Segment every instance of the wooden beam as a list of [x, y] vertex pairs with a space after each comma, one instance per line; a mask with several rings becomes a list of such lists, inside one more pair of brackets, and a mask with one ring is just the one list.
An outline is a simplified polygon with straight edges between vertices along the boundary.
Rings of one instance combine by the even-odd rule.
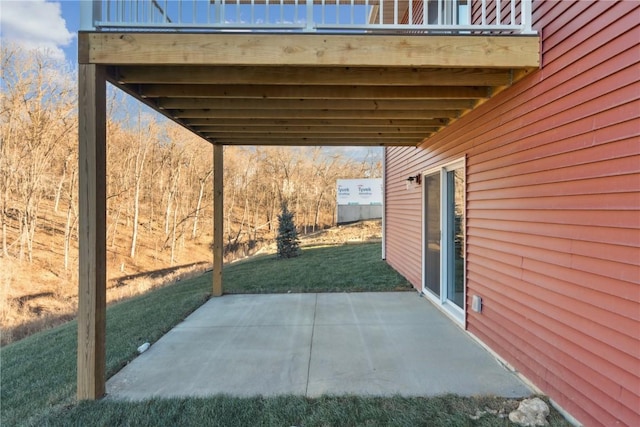
[[337, 133], [309, 133], [305, 132], [299, 133], [279, 133], [275, 132], [255, 133], [225, 132], [203, 132], [200, 134], [217, 141], [225, 141], [231, 139], [250, 139], [273, 140], [273, 141], [310, 138], [318, 140], [323, 139], [336, 139], [347, 138], [352, 140], [365, 139], [373, 139], [377, 140], [390, 139], [405, 139], [420, 140], [428, 133], [424, 132], [406, 133], [381, 133], [371, 132], [335, 134]]
[[213, 285], [212, 296], [217, 297], [223, 295], [223, 260], [224, 252], [223, 248], [224, 216], [223, 207], [224, 209], [223, 198], [223, 146], [215, 143], [213, 146], [213, 208]]
[[284, 67], [262, 66], [258, 67], [210, 66], [122, 66], [115, 68], [112, 72], [113, 79], [119, 84], [141, 83], [148, 84], [201, 84], [234, 85], [254, 84], [279, 85], [304, 84], [311, 85], [348, 85], [371, 86], [499, 86], [511, 84], [511, 72], [505, 69], [455, 68], [408, 68], [386, 67], [368, 68], [356, 67]]
[[427, 119], [450, 118], [458, 117], [459, 112], [455, 110], [420, 110], [416, 111], [406, 110], [382, 110], [378, 111], [374, 110], [370, 111], [364, 110], [302, 110], [266, 110], [261, 109], [257, 110], [172, 110], [166, 112], [171, 116], [178, 119], [201, 119], [205, 118], [216, 119], [220, 119], [220, 123], [224, 123], [223, 119], [238, 119], [242, 118], [250, 120], [259, 119], [355, 119]]
[[79, 33], [79, 62], [112, 65], [159, 65], [304, 66], [366, 67], [467, 68], [537, 68], [540, 64], [540, 45], [538, 36], [511, 36], [455, 35], [451, 36], [399, 35], [258, 34], [254, 33], [238, 34], [229, 33], [215, 34], [98, 32], [94, 33]]
[[256, 118], [248, 121], [246, 118], [237, 119], [193, 118], [186, 120], [180, 120], [184, 125], [196, 129], [203, 126], [240, 126], [244, 127], [259, 126], [287, 126], [296, 127], [300, 126], [304, 127], [309, 126], [338, 127], [355, 126], [389, 127], [406, 126], [435, 126], [440, 127], [446, 125], [450, 119], [428, 119], [423, 118], [415, 119], [409, 119], [405, 118], [395, 119], [384, 118], [376, 119], [369, 118], [365, 119], [342, 118], [328, 119], [301, 119], [295, 118], [265, 119]]
[[77, 396], [79, 400], [97, 399], [105, 395], [106, 341], [106, 162], [106, 76], [104, 66], [80, 64], [79, 69], [78, 109], [79, 179], [79, 262], [78, 297]]
[[414, 126], [404, 127], [400, 127], [350, 126], [331, 127], [329, 126], [226, 126], [208, 126], [196, 128], [198, 132], [207, 133], [213, 133], [217, 132], [226, 133], [255, 134], [261, 134], [265, 135], [274, 134], [299, 133], [338, 134], [342, 135], [353, 134], [377, 134], [382, 133], [399, 135], [409, 133], [432, 133], [441, 127], [432, 126], [430, 127], [426, 126], [418, 127]]
[[149, 85], [140, 85], [138, 89], [140, 96], [148, 98], [164, 97], [203, 98], [223, 98], [227, 99], [240, 98], [267, 99], [303, 99], [378, 100], [400, 100], [431, 99], [435, 100], [452, 99], [477, 99], [486, 98], [490, 95], [487, 87], [448, 86], [314, 86], [302, 85], [298, 86], [270, 85], [202, 85], [151, 84]]
[[352, 139], [347, 137], [328, 139], [317, 139], [312, 137], [293, 139], [275, 139], [275, 140], [256, 138], [251, 139], [249, 138], [227, 138], [216, 141], [218, 143], [228, 145], [261, 145], [284, 146], [378, 146], [418, 146], [422, 141], [430, 136], [430, 133], [421, 138], [411, 138], [381, 139], [373, 138], [363, 139], [365, 138]]
[[435, 109], [452, 110], [471, 109], [477, 100], [463, 99], [452, 99], [436, 100], [432, 99], [422, 100], [357, 100], [345, 99], [335, 100], [313, 99], [237, 99], [203, 98], [192, 99], [188, 98], [160, 98], [154, 103], [160, 109], [218, 109], [229, 110], [258, 109], [299, 110], [321, 110], [325, 109], [342, 110], [431, 110]]

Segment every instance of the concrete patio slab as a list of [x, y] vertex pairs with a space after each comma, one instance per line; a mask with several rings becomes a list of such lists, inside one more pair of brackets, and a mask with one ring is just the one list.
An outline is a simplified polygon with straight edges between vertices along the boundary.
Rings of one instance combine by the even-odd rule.
[[107, 392], [110, 398], [139, 400], [154, 397], [205, 396], [221, 393], [242, 396], [295, 394], [315, 397], [325, 394], [337, 395], [350, 394], [385, 396], [397, 394], [408, 396], [424, 396], [452, 393], [463, 395], [489, 394], [507, 397], [524, 397], [533, 392], [515, 375], [504, 368], [485, 350], [432, 305], [412, 292], [392, 293], [368, 293], [229, 295], [209, 301], [108, 381]]

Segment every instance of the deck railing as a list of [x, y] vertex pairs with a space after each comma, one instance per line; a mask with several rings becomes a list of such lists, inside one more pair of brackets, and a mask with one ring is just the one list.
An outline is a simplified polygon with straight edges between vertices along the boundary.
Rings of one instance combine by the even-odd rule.
[[81, 1], [81, 29], [88, 31], [144, 31], [225, 32], [237, 31], [254, 32], [324, 32], [353, 33], [399, 32], [423, 34], [535, 34], [531, 27], [531, 0], [89, 0]]

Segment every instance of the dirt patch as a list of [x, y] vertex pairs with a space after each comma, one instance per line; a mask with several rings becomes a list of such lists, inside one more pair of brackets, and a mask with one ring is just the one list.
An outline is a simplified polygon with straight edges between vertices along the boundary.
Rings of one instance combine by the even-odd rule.
[[364, 242], [377, 242], [382, 240], [382, 231], [381, 220], [369, 220], [355, 223], [347, 224], [323, 230], [304, 236], [301, 240], [302, 246], [308, 246], [332, 244], [361, 243]]
[[[382, 238], [382, 220], [367, 220], [354, 223], [341, 225], [300, 236], [300, 246], [306, 247], [347, 244], [352, 243], [381, 242]], [[276, 253], [277, 247], [275, 242], [264, 247], [255, 254], [265, 254]]]

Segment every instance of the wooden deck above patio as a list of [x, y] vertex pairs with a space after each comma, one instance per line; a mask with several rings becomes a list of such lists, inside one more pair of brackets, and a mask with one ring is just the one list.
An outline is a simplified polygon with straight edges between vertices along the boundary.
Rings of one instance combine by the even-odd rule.
[[105, 66], [107, 78], [111, 83], [214, 144], [243, 145], [417, 145], [434, 133], [539, 66], [539, 36], [364, 34], [355, 35], [290, 33], [278, 34], [240, 33], [84, 32], [79, 34], [79, 63]]

